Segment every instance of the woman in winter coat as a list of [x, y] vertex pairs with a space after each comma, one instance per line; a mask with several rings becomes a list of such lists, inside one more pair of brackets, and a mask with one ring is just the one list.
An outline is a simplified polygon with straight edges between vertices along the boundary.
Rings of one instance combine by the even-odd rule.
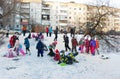
[[47, 25], [46, 30], [46, 35], [48, 38], [49, 27]]
[[55, 60], [56, 61], [60, 61], [60, 54], [57, 48], [55, 51], [54, 61]]
[[51, 38], [52, 31], [52, 27], [50, 27], [49, 30], [49, 35]]
[[92, 55], [96, 55], [95, 54], [96, 42], [93, 38], [90, 40], [90, 50]]
[[39, 57], [41, 53], [41, 57], [43, 57], [44, 49], [45, 45], [40, 41], [42, 40], [39, 40], [36, 46], [36, 48], [38, 51], [37, 57], [38, 56]]
[[76, 53], [77, 52], [76, 47], [78, 44], [77, 39], [76, 41], [76, 37], [75, 39], [73, 35], [71, 42], [72, 42], [72, 53], [74, 49]]
[[26, 55], [28, 50], [29, 51], [29, 55], [31, 55], [30, 51], [29, 47], [30, 49], [30, 44], [28, 38], [28, 37], [24, 39], [24, 44], [26, 48]]

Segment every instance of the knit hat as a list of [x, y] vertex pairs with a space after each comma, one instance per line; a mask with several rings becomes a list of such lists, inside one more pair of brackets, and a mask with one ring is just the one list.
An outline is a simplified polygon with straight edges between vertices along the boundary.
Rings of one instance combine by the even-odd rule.
[[54, 51], [57, 53], [59, 53], [59, 50], [57, 49]]

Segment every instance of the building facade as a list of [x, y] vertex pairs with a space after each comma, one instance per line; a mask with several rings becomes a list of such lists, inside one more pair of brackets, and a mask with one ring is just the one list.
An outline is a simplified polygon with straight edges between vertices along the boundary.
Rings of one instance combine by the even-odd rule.
[[[16, 18], [10, 21], [15, 21], [11, 24], [17, 24], [13, 26], [20, 26], [25, 25], [29, 27], [27, 28], [32, 28], [29, 26], [34, 25], [39, 25], [44, 27], [49, 25], [53, 27], [54, 30], [57, 25], [60, 29], [65, 29], [71, 27], [76, 27], [78, 31], [79, 30], [80, 30], [82, 25], [87, 22], [89, 21], [89, 20], [88, 16], [95, 13], [96, 11], [95, 6], [88, 5], [84, 4], [81, 4], [73, 2], [58, 2], [50, 1], [34, 0], [23, 0], [23, 2], [21, 2], [20, 13], [16, 14], [14, 18]], [[108, 19], [104, 18], [105, 24], [104, 32], [105, 31], [113, 30], [120, 31], [120, 9], [113, 8], [111, 7], [106, 7], [109, 8], [111, 12], [112, 11], [115, 12], [115, 16], [107, 16], [107, 18]], [[12, 16], [14, 16], [13, 14]], [[12, 18], [11, 16], [10, 18]], [[18, 22], [15, 22], [16, 21]]]

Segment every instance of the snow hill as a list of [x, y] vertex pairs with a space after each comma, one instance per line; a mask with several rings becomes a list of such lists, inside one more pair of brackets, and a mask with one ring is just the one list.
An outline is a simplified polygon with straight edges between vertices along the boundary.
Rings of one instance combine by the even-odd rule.
[[[54, 61], [52, 57], [47, 56], [47, 55], [49, 51], [45, 51], [44, 53], [44, 57], [37, 57], [36, 43], [37, 43], [34, 39], [30, 39], [30, 49], [32, 54], [30, 55], [20, 56], [13, 58], [7, 58], [2, 56], [7, 52], [7, 47], [9, 40], [9, 38], [5, 38], [4, 40], [4, 44], [0, 46], [0, 79], [120, 79], [120, 66], [119, 59], [120, 61], [120, 56], [119, 52], [118, 54], [111, 52], [113, 53], [102, 52], [102, 50], [100, 50], [101, 55], [98, 55], [93, 56], [89, 54], [83, 54], [79, 53], [79, 54], [76, 58], [79, 62], [80, 63], [75, 63], [72, 65], [61, 66], [57, 64], [59, 62]], [[58, 39], [58, 43], [56, 47], [59, 50], [64, 50], [63, 35], [61, 34], [59, 34]], [[52, 37], [46, 37], [46, 36], [44, 33], [45, 37], [45, 41], [44, 41], [47, 46], [51, 43], [53, 42], [54, 36], [53, 34]], [[23, 44], [25, 36], [24, 38], [21, 34], [21, 36], [19, 36], [20, 42], [21, 43], [24, 50], [25, 50], [24, 44]], [[109, 59], [101, 59], [101, 56], [103, 54], [109, 57]], [[77, 39], [80, 39], [82, 35], [76, 35]], [[69, 38], [71, 39], [70, 35], [68, 33]], [[71, 48], [71, 44], [70, 42], [70, 46]]]

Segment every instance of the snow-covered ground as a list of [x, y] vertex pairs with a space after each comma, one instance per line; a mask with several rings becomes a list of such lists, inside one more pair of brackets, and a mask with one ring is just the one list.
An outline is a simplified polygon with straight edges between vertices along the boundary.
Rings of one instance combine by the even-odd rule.
[[[7, 47], [9, 40], [9, 38], [5, 38], [4, 41], [5, 42], [4, 44], [0, 46], [0, 79], [120, 79], [120, 62], [119, 64], [120, 58], [120, 54], [112, 53], [114, 52], [110, 53], [104, 52], [106, 57], [107, 56], [110, 58], [106, 60], [100, 59], [101, 55], [97, 55], [93, 56], [87, 54], [83, 54], [79, 53], [79, 55], [75, 58], [80, 62], [78, 63], [74, 63], [73, 65], [69, 65], [63, 66], [58, 65], [56, 61], [54, 61], [52, 57], [47, 56], [48, 51], [45, 51], [44, 53], [44, 57], [37, 57], [36, 43], [37, 43], [34, 39], [30, 39], [30, 43], [31, 45], [30, 49], [32, 54], [30, 55], [20, 56], [13, 58], [7, 58], [2, 56], [7, 52]], [[64, 50], [63, 36], [61, 33], [58, 37], [58, 43], [56, 47], [56, 48], [60, 50]], [[54, 36], [53, 34], [52, 37], [46, 37], [46, 34], [45, 36], [45, 42], [47, 46], [51, 43], [53, 42]], [[18, 38], [20, 39], [20, 43], [23, 45], [23, 49], [25, 49], [23, 42], [24, 42], [24, 38], [22, 35]], [[75, 36], [79, 39], [82, 36], [77, 35], [79, 36]], [[100, 53], [103, 54], [102, 50], [100, 50]], [[71, 47], [71, 42], [70, 45]], [[68, 36], [70, 36], [69, 34]]]

